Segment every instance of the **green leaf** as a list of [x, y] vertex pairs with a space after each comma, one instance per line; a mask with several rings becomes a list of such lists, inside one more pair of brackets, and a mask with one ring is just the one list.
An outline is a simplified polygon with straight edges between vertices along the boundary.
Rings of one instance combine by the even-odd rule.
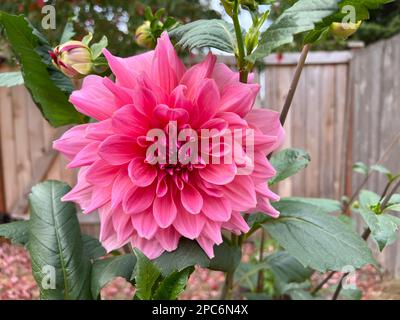
[[87, 46], [89, 46], [89, 45], [93, 38], [93, 34], [90, 32], [85, 36], [83, 37], [82, 42], [84, 44]]
[[275, 283], [280, 290], [282, 290], [284, 285], [295, 282], [298, 283], [302, 283], [310, 278], [313, 272], [311, 269], [305, 267], [295, 258], [286, 251], [280, 251], [272, 254], [266, 257], [265, 262], [270, 269], [273, 275], [274, 275]]
[[367, 225], [371, 230], [371, 234], [379, 249], [381, 251], [387, 246], [395, 242], [397, 238], [397, 232], [399, 228], [400, 224], [400, 218], [391, 215], [387, 213], [378, 214], [377, 215], [373, 209], [375, 205], [379, 204], [379, 196], [371, 191], [362, 190], [360, 194], [360, 204], [361, 206], [359, 210], [357, 210]]
[[[31, 258], [33, 275], [40, 289], [42, 299], [91, 299], [90, 288], [90, 260], [85, 254], [75, 207], [73, 203], [62, 202], [61, 198], [71, 189], [68, 185], [57, 181], [47, 181], [34, 186], [29, 196], [30, 210], [29, 250]], [[52, 281], [47, 282], [52, 275], [52, 269], [55, 273], [55, 287], [52, 289]]]
[[136, 257], [132, 254], [124, 254], [126, 255], [117, 256], [105, 259], [95, 261], [93, 264], [91, 278], [91, 290], [92, 296], [96, 299], [100, 297], [100, 293], [101, 289], [116, 277], [120, 277], [124, 278], [129, 282], [130, 282], [136, 262]]
[[177, 45], [185, 49], [194, 50], [192, 49], [207, 47], [215, 48], [228, 53], [235, 53], [237, 47], [235, 34], [233, 25], [222, 20], [214, 19], [210, 20], [199, 20], [178, 27], [168, 32], [171, 37], [178, 39]]
[[390, 176], [392, 175], [391, 171], [389, 169], [382, 165], [373, 165], [372, 167], [371, 165], [371, 170], [376, 171], [385, 175]]
[[373, 206], [378, 205], [380, 201], [380, 196], [377, 194], [371, 191], [367, 190], [361, 190], [359, 198], [359, 200], [361, 207], [367, 208], [369, 209]]
[[282, 291], [278, 291], [278, 292], [280, 296], [284, 295], [289, 296], [291, 300], [315, 300], [315, 296], [314, 298], [309, 291], [311, 285], [310, 281], [305, 281], [301, 283], [291, 282], [293, 283], [288, 283], [283, 286]]
[[223, 241], [222, 245], [214, 246], [214, 251], [215, 257], [210, 260], [208, 268], [212, 270], [218, 271], [229, 272], [234, 272], [240, 262], [241, 258], [241, 249], [238, 247], [232, 246]]
[[66, 24], [64, 28], [64, 30], [60, 40], [60, 44], [63, 44], [72, 39], [76, 34], [76, 33], [74, 30], [74, 26], [73, 21], [69, 20]]
[[246, 292], [242, 295], [248, 300], [272, 300], [272, 297], [267, 294], [263, 293], [256, 293], [250, 292]]
[[316, 198], [294, 197], [289, 197], [287, 198], [283, 198], [284, 201], [287, 202], [293, 201], [298, 203], [298, 202], [312, 205], [316, 207], [322, 211], [326, 213], [331, 213], [341, 211], [342, 208], [340, 202], [336, 200], [320, 198]]
[[161, 272], [155, 264], [151, 261], [141, 252], [135, 248], [134, 251], [137, 261], [134, 273], [134, 277], [136, 286], [136, 292], [135, 297], [141, 300], [150, 300], [152, 297], [155, 289], [156, 289], [158, 282], [161, 277]]
[[354, 172], [359, 173], [365, 175], [367, 175], [369, 173], [369, 169], [368, 166], [361, 162], [356, 162], [353, 166], [352, 168]]
[[[4, 12], [0, 12], [0, 23], [6, 31], [8, 39], [22, 67], [22, 74], [24, 79], [25, 85], [28, 89], [34, 101], [44, 116], [50, 123], [51, 125], [56, 127], [69, 124], [81, 123], [85, 123], [85, 116], [81, 115], [68, 101], [68, 95], [62, 90], [68, 88], [68, 83], [71, 83], [65, 76], [52, 67], [48, 53], [44, 52], [48, 46], [43, 44], [43, 39], [38, 36], [38, 32], [34, 30], [24, 17], [11, 15]], [[46, 55], [47, 60], [44, 60]]]
[[275, 49], [283, 45], [288, 44], [293, 42], [294, 38], [293, 36], [300, 33], [313, 30], [316, 23], [321, 21], [338, 10], [337, 4], [338, 0], [299, 0], [291, 7], [283, 12], [283, 13], [262, 35], [258, 48], [249, 56], [247, 58], [250, 62], [254, 63], [258, 60], [270, 54]]
[[157, 258], [153, 261], [155, 265], [159, 268], [164, 276], [171, 274], [176, 271], [181, 271], [185, 269], [190, 266], [199, 265], [203, 267], [208, 267], [209, 263], [209, 259], [205, 253], [195, 241], [191, 241], [187, 239], [182, 239], [179, 244], [178, 248], [171, 252], [164, 252], [161, 256]]
[[83, 234], [82, 237], [83, 245], [85, 254], [88, 258], [93, 260], [97, 259], [106, 255], [106, 251], [101, 244], [98, 239], [95, 238], [91, 236]]
[[286, 149], [277, 153], [272, 156], [270, 162], [277, 172], [274, 178], [269, 181], [269, 185], [271, 186], [297, 173], [308, 165], [311, 160], [309, 154], [302, 150], [296, 149]]
[[24, 84], [24, 80], [21, 72], [17, 71], [18, 72], [8, 72], [0, 73], [0, 87], [11, 87], [15, 86], [22, 85]]
[[391, 205], [385, 208], [384, 212], [387, 211], [395, 211], [400, 212], [400, 204], [395, 204]]
[[188, 267], [182, 271], [173, 273], [164, 279], [160, 284], [156, 290], [154, 294], [153, 299], [158, 300], [176, 300], [181, 293], [185, 290], [189, 276], [190, 276], [194, 269], [193, 267]]
[[13, 244], [18, 244], [25, 245], [28, 243], [29, 237], [29, 221], [16, 221], [18, 222], [14, 222], [0, 225], [0, 237], [3, 237], [11, 240]]
[[103, 36], [101, 40], [97, 43], [96, 43], [91, 46], [92, 56], [93, 60], [97, 59], [102, 53], [102, 50], [108, 46], [108, 40], [106, 36]]
[[182, 239], [177, 249], [171, 252], [165, 252], [159, 257], [152, 262], [158, 267], [164, 276], [168, 275], [176, 271], [181, 271], [191, 266], [199, 265], [205, 268], [209, 268], [213, 270], [226, 272], [234, 270], [240, 262], [241, 256], [241, 252], [239, 248], [230, 246], [225, 242], [218, 246], [214, 245], [214, 251], [215, 257], [211, 260], [196, 242], [186, 239]]
[[351, 265], [357, 269], [367, 264], [375, 264], [371, 252], [366, 244], [359, 235], [352, 231], [350, 227], [343, 223], [337, 218], [326, 213], [320, 208], [313, 205], [300, 202], [281, 200], [273, 205], [281, 213], [279, 218], [275, 219], [269, 219], [262, 225], [273, 238], [290, 254], [299, 260], [304, 266], [309, 267], [320, 272], [324, 272], [330, 270], [340, 271], [345, 266]]

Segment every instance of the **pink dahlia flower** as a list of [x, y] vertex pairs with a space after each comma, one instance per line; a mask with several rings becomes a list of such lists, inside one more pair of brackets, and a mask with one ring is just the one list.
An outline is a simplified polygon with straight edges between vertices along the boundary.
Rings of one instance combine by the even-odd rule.
[[[175, 250], [181, 237], [196, 240], [209, 257], [213, 257], [213, 245], [222, 243], [222, 229], [238, 235], [250, 229], [240, 213], [261, 211], [275, 218], [279, 213], [270, 205], [270, 201], [277, 201], [279, 197], [269, 190], [267, 182], [276, 172], [265, 157], [282, 143], [284, 133], [277, 113], [264, 109], [252, 110], [259, 88], [257, 84], [240, 84], [238, 73], [231, 71], [226, 65], [216, 62], [216, 57], [210, 54], [203, 62], [187, 69], [179, 59], [166, 33], [159, 40], [155, 50], [125, 59], [113, 56], [108, 50], [103, 51], [117, 81], [97, 76], [89, 76], [84, 79], [82, 89], [74, 92], [70, 99], [78, 111], [97, 120], [98, 122], [75, 126], [54, 143], [54, 148], [64, 154], [70, 161], [68, 168], [80, 168], [77, 184], [62, 200], [77, 202], [85, 214], [98, 210], [101, 224], [100, 240], [108, 251], [119, 248], [128, 243], [144, 252], [150, 259], [155, 258], [165, 251]], [[204, 161], [202, 152], [195, 163], [182, 161], [181, 157], [175, 162], [159, 163], [147, 151], [157, 142], [147, 137], [150, 129], [159, 129], [167, 135], [160, 143], [170, 147], [171, 122], [178, 132], [188, 128], [200, 133], [201, 129], [216, 129], [211, 138], [225, 136], [231, 130], [252, 130], [254, 140], [251, 157], [248, 148], [235, 138], [231, 148], [222, 138], [217, 146], [206, 143], [209, 148], [206, 152], [214, 161]], [[239, 154], [230, 162], [223, 162], [227, 154]], [[183, 148], [181, 142], [175, 142], [179, 155]], [[240, 173], [241, 168], [250, 165], [251, 170]]]

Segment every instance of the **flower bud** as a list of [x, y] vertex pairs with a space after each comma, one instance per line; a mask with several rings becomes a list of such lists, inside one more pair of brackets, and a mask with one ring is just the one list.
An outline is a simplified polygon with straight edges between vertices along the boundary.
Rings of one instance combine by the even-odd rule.
[[142, 25], [138, 27], [135, 34], [135, 38], [138, 45], [142, 47], [150, 49], [154, 48], [155, 44], [154, 38], [152, 34], [151, 27], [151, 25], [149, 21], [145, 21]]
[[53, 52], [49, 52], [52, 59], [54, 65], [63, 73], [67, 76], [71, 78], [81, 78], [91, 73], [93, 67], [92, 54], [90, 48], [81, 42], [72, 40], [56, 47]]
[[352, 35], [358, 30], [362, 23], [362, 21], [358, 21], [357, 23], [343, 23], [333, 22], [330, 27], [331, 32], [336, 36], [341, 38], [346, 39]]

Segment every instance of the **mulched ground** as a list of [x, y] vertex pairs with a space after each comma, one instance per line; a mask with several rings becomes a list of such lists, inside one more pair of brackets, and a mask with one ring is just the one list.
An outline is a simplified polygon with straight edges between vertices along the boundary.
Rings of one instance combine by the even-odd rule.
[[[0, 300], [6, 300], [15, 299], [24, 300], [39, 299], [39, 293], [32, 275], [29, 256], [24, 248], [4, 242], [0, 244]], [[390, 281], [384, 280], [380, 274], [373, 268], [368, 267], [357, 273], [357, 285], [363, 292], [363, 299], [400, 299], [400, 281]], [[218, 299], [224, 278], [221, 272], [210, 271], [200, 268], [196, 268], [196, 270], [189, 279], [188, 289], [181, 295], [180, 299]], [[102, 299], [131, 299], [134, 293], [134, 288], [123, 279], [117, 278], [108, 285], [102, 290]], [[338, 275], [331, 280], [332, 284], [336, 283]], [[321, 277], [318, 277], [314, 279], [317, 283]]]

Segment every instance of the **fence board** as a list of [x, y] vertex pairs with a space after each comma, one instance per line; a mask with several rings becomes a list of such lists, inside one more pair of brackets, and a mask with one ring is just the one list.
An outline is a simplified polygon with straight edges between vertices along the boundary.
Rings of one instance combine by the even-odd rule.
[[[393, 141], [400, 131], [400, 76], [397, 72], [400, 68], [400, 35], [391, 39], [379, 42], [356, 53], [351, 63], [351, 76], [353, 80], [353, 87], [354, 97], [353, 102], [355, 115], [353, 125], [354, 139], [353, 157], [354, 161], [362, 161], [369, 165], [373, 165], [381, 158], [384, 151]], [[380, 261], [391, 275], [400, 277], [400, 240], [384, 250], [380, 257]], [[400, 172], [400, 141], [397, 141], [388, 156], [384, 159], [383, 164], [395, 172]], [[365, 187], [378, 193], [382, 193], [386, 183], [385, 178], [381, 175], [375, 173]], [[358, 176], [353, 181], [354, 188], [361, 183], [362, 177]]]

